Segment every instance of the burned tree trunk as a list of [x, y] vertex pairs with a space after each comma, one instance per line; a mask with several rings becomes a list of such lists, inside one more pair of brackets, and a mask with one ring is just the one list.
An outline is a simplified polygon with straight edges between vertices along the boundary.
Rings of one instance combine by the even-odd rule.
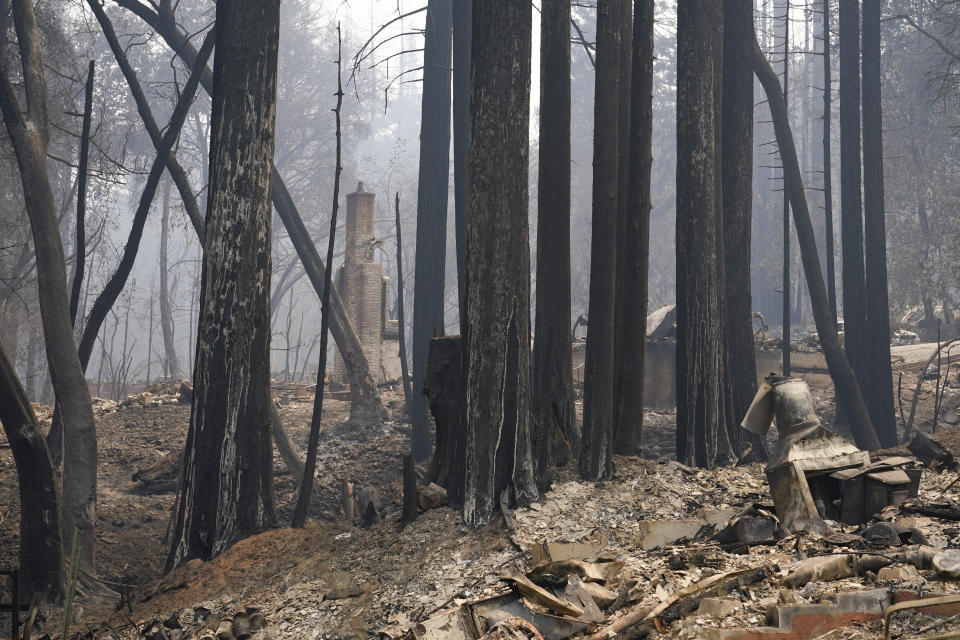
[[865, 449], [878, 449], [879, 445], [854, 372], [841, 347], [836, 327], [832, 318], [816, 245], [816, 241], [803, 187], [802, 177], [787, 114], [786, 106], [777, 76], [754, 38], [754, 70], [765, 91], [784, 168], [785, 186], [790, 195], [796, 231], [816, 325], [830, 373], [838, 392], [838, 400], [845, 408], [857, 445]]
[[835, 275], [832, 167], [831, 134], [832, 106], [832, 72], [831, 59], [832, 47], [831, 40], [832, 36], [830, 24], [831, 16], [831, 0], [822, 0], [823, 22], [823, 178], [825, 229], [826, 246], [825, 250], [828, 299], [834, 323], [837, 319], [836, 282]]
[[426, 372], [429, 343], [432, 338], [444, 334], [444, 285], [449, 167], [451, 88], [451, 0], [429, 0], [426, 19], [417, 211], [413, 325], [413, 390], [412, 419], [413, 433], [412, 452], [416, 460], [424, 460], [430, 452], [426, 397], [421, 393]]
[[57, 602], [62, 594], [64, 572], [59, 505], [56, 487], [56, 476], [30, 401], [2, 347], [0, 347], [0, 417], [16, 466], [20, 498], [19, 561], [21, 576], [20, 590], [29, 598], [35, 593], [48, 602]]
[[864, 200], [866, 324], [865, 331], [866, 371], [871, 379], [867, 394], [868, 409], [882, 447], [896, 446], [897, 439], [890, 354], [890, 340], [884, 193], [881, 86], [881, 51], [880, 2], [868, 2], [863, 3], [863, 29], [862, 81]]
[[473, 5], [471, 72], [472, 76], [467, 238], [468, 304], [466, 414], [467, 418], [466, 472], [463, 511], [464, 521], [475, 527], [489, 521], [507, 491], [511, 504], [528, 504], [538, 496], [531, 453], [530, 418], [530, 388], [528, 194], [529, 105], [531, 50], [531, 4], [525, 0], [493, 0]]
[[81, 143], [79, 155], [77, 186], [77, 204], [75, 266], [70, 299], [70, 316], [71, 322], [75, 327], [81, 289], [84, 275], [86, 256], [85, 222], [86, 216], [87, 171], [90, 133], [92, 116], [92, 106], [95, 66], [95, 62], [92, 59], [89, 64], [88, 74], [85, 86], [85, 99], [81, 135]]
[[[14, 22], [19, 43], [26, 101], [26, 115], [22, 114], [5, 66], [0, 63], [0, 110], [17, 159], [26, 208], [33, 235], [37, 275], [37, 286], [49, 368], [58, 403], [69, 421], [64, 431], [63, 508], [63, 528], [68, 531], [78, 530], [79, 565], [89, 574], [95, 574], [97, 454], [95, 424], [89, 393], [77, 353], [70, 316], [65, 261], [56, 209], [47, 171], [47, 152], [49, 137], [48, 103], [41, 44], [31, 1], [16, 0], [12, 3]], [[0, 33], [6, 35], [7, 0], [0, 0]]]
[[841, 168], [841, 228], [844, 347], [861, 388], [866, 390], [865, 330], [866, 326], [863, 236], [861, 186], [859, 28], [859, 0], [839, 0]]
[[462, 506], [465, 480], [466, 428], [460, 400], [464, 381], [462, 336], [446, 336], [432, 340], [429, 346], [428, 365], [424, 388], [436, 427], [436, 435], [434, 452], [427, 476], [428, 482], [433, 482], [447, 490], [450, 505], [454, 507]]
[[726, 290], [723, 280], [723, 243], [718, 181], [720, 177], [716, 118], [721, 117], [716, 101], [720, 96], [717, 84], [722, 82], [714, 63], [722, 58], [722, 10], [719, 3], [702, 0], [680, 0], [678, 8], [677, 173], [677, 214], [676, 225], [677, 277], [677, 454], [679, 462], [710, 468], [728, 462], [733, 457], [728, 435], [725, 371], [726, 365], [723, 296]]
[[[754, 108], [752, 63], [753, 7], [751, 0], [724, 0], [722, 125], [723, 237], [726, 289], [726, 331], [728, 384], [731, 401], [734, 428], [730, 436], [735, 443], [750, 435], [736, 424], [746, 413], [756, 392], [757, 375], [752, 323], [751, 262], [753, 143], [753, 116]], [[750, 441], [758, 452], [763, 450], [758, 438]]]
[[623, 13], [624, 0], [599, 0], [597, 11], [597, 48], [594, 117], [591, 262], [587, 347], [584, 374], [583, 421], [579, 468], [581, 477], [588, 480], [598, 480], [611, 477], [613, 473], [614, 358], [616, 264], [618, 205], [620, 67], [619, 62], [622, 49], [619, 21]]
[[171, 183], [168, 181], [165, 185], [162, 202], [162, 211], [160, 245], [160, 279], [159, 301], [160, 311], [160, 321], [162, 333], [164, 353], [164, 368], [167, 378], [176, 381], [181, 377], [174, 339], [174, 327], [170, 302], [170, 293], [168, 277], [168, 251], [170, 200]]
[[576, 415], [574, 410], [570, 321], [571, 298], [570, 261], [570, 117], [571, 94], [570, 73], [570, 0], [546, 0], [541, 7], [541, 79], [537, 229], [536, 272], [536, 307], [532, 375], [532, 439], [538, 487], [545, 490], [550, 478], [549, 465], [565, 463], [564, 448], [552, 446], [556, 439], [576, 443]]
[[235, 538], [257, 532], [273, 520], [271, 463], [269, 370], [270, 198], [276, 107], [277, 58], [279, 34], [279, 0], [238, 0], [218, 5], [210, 158], [210, 182], [192, 411], [185, 453], [181, 493], [168, 563], [168, 569], [194, 557], [209, 558], [222, 552]]
[[410, 410], [412, 399], [412, 390], [408, 367], [406, 341], [403, 268], [402, 257], [402, 232], [401, 227], [399, 191], [395, 197], [395, 214], [397, 261], [397, 288], [398, 296], [397, 300], [398, 322], [398, 344], [402, 381], [406, 411]]
[[466, 240], [468, 147], [470, 126], [470, 71], [472, 2], [465, 0], [453, 0], [452, 19], [453, 45], [453, 84], [452, 99], [453, 109], [452, 122], [454, 157], [455, 226], [458, 284], [459, 319], [461, 335], [465, 335], [467, 315], [466, 304]]
[[[348, 318], [341, 298], [335, 286], [331, 290], [331, 331], [344, 363], [350, 385], [352, 418], [367, 421], [377, 421], [385, 415], [369, 366], [358, 337]], [[319, 299], [323, 296], [324, 265], [280, 174], [273, 167], [271, 177], [272, 201]], [[177, 55], [190, 67], [195, 62], [198, 52], [178, 26], [169, 3], [160, 3], [157, 12], [137, 0], [117, 0], [117, 4], [129, 10], [154, 29]], [[212, 91], [212, 74], [207, 66], [201, 78], [201, 84], [209, 95]], [[186, 193], [177, 182], [182, 196]], [[202, 228], [197, 228], [198, 234], [202, 237]]]
[[[641, 449], [644, 401], [644, 379], [648, 285], [649, 227], [651, 204], [650, 186], [652, 165], [652, 116], [654, 17], [654, 0], [639, 0], [634, 4], [630, 93], [629, 154], [629, 185], [623, 223], [618, 230], [618, 277], [620, 284], [616, 305], [619, 322], [617, 329], [617, 383], [615, 399], [617, 411], [614, 427], [614, 449], [621, 453], [639, 454]], [[625, 131], [620, 138], [627, 138]]]

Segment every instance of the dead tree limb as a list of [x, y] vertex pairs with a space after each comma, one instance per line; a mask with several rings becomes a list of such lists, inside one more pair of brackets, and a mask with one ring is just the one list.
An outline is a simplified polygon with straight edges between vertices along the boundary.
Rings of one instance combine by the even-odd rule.
[[766, 93], [784, 170], [784, 183], [790, 197], [798, 240], [816, 325], [830, 373], [847, 414], [857, 445], [865, 449], [873, 450], [881, 448], [865, 405], [855, 374], [841, 347], [830, 309], [826, 288], [821, 271], [814, 232], [807, 204], [794, 142], [787, 115], [786, 105], [778, 78], [760, 47], [754, 34], [754, 71]]
[[341, 32], [339, 22], [337, 27], [338, 45], [336, 107], [334, 108], [336, 145], [334, 186], [327, 255], [324, 277], [324, 284], [321, 307], [321, 322], [320, 349], [315, 398], [311, 422], [308, 446], [303, 476], [292, 522], [292, 527], [304, 527], [311, 496], [312, 482], [314, 477], [323, 406], [327, 360], [332, 264], [336, 234], [336, 228], [339, 206], [340, 181], [342, 170], [341, 161], [342, 151], [341, 110], [343, 98], [342, 81], [342, 53]]

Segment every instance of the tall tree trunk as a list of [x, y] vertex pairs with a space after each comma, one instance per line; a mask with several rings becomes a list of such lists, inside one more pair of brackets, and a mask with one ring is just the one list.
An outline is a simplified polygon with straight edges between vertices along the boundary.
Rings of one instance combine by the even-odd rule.
[[[331, 331], [347, 371], [351, 395], [351, 417], [358, 420], [373, 421], [382, 419], [385, 415], [369, 366], [358, 337], [346, 314], [342, 300], [335, 286], [331, 285]], [[318, 298], [322, 298], [325, 267], [280, 174], [274, 166], [271, 177], [273, 204], [303, 265]], [[137, 0], [117, 0], [117, 4], [129, 10], [157, 31], [171, 49], [188, 65], [192, 66], [198, 54], [188, 37], [180, 30], [169, 2], [160, 2], [157, 12]], [[209, 95], [212, 91], [212, 74], [207, 66], [201, 78], [201, 84]]]
[[81, 135], [81, 143], [79, 155], [77, 186], [77, 204], [75, 266], [70, 299], [69, 303], [71, 324], [75, 326], [80, 295], [84, 274], [86, 255], [85, 224], [88, 156], [90, 133], [92, 117], [92, 106], [95, 66], [95, 63], [92, 59], [89, 63], [88, 75], [85, 86], [85, 99]]
[[831, 14], [831, 0], [823, 0], [822, 8], [823, 16], [823, 154], [823, 181], [825, 222], [827, 286], [829, 306], [835, 324], [837, 317], [833, 208], [832, 167], [831, 134], [832, 106], [832, 70], [831, 55], [832, 51], [830, 22]]
[[408, 368], [405, 327], [404, 283], [403, 274], [402, 251], [402, 238], [399, 191], [395, 197], [395, 214], [397, 261], [397, 283], [398, 297], [397, 301], [398, 321], [398, 345], [401, 368], [401, 379], [404, 395], [405, 409], [409, 412], [412, 401], [412, 388]]
[[817, 330], [831, 376], [837, 389], [837, 397], [848, 417], [858, 446], [865, 449], [878, 449], [879, 445], [854, 372], [841, 347], [836, 327], [831, 317], [828, 298], [823, 278], [813, 229], [792, 134], [787, 116], [786, 105], [777, 76], [761, 50], [758, 42], [754, 38], [754, 70], [765, 91], [784, 168], [785, 186], [790, 194], [796, 232]]
[[[753, 15], [752, 0], [724, 0], [723, 54], [722, 149], [724, 258], [725, 262], [729, 388], [732, 400], [733, 419], [737, 421], [744, 416], [755, 394], [757, 377], [752, 318], [751, 263], [753, 144], [753, 121], [754, 109], [752, 59]], [[730, 438], [737, 443], [746, 438], [745, 432], [737, 426]], [[758, 439], [750, 439], [752, 444], [759, 445]]]
[[868, 1], [863, 4], [863, 44], [862, 67], [863, 89], [863, 149], [865, 260], [866, 324], [865, 342], [866, 370], [869, 374], [870, 384], [866, 394], [869, 413], [881, 444], [885, 447], [896, 446], [897, 440], [890, 355], [890, 340], [884, 193], [881, 86], [881, 3]]
[[170, 302], [170, 294], [168, 278], [168, 257], [170, 202], [171, 181], [167, 181], [164, 188], [162, 203], [162, 211], [160, 245], [160, 287], [159, 294], [160, 320], [165, 356], [164, 361], [166, 374], [171, 380], [178, 381], [181, 376], [174, 338], [174, 326]]
[[468, 203], [467, 188], [468, 149], [470, 125], [470, 75], [472, 0], [452, 0], [453, 62], [453, 116], [455, 208], [455, 227], [458, 285], [459, 318], [461, 335], [465, 335], [467, 322], [466, 283], [466, 236]]
[[471, 121], [468, 184], [469, 209], [467, 235], [468, 285], [468, 361], [466, 401], [467, 423], [466, 472], [463, 511], [464, 522], [476, 526], [488, 522], [507, 491], [512, 504], [528, 504], [538, 497], [531, 451], [530, 416], [530, 389], [528, 193], [529, 109], [532, 22], [530, 3], [525, 0], [492, 0], [473, 5], [471, 67]]
[[[49, 138], [48, 103], [41, 44], [31, 1], [14, 0], [13, 15], [20, 50], [26, 101], [26, 115], [22, 115], [4, 64], [0, 60], [0, 109], [16, 155], [25, 203], [34, 239], [38, 294], [50, 373], [58, 402], [69, 421], [65, 428], [63, 482], [63, 526], [66, 531], [78, 530], [79, 564], [89, 574], [95, 574], [95, 549], [97, 448], [94, 418], [89, 393], [77, 353], [70, 316], [65, 261], [56, 209], [47, 171], [47, 151]], [[6, 33], [7, 0], [0, 0], [0, 30]]]
[[591, 263], [586, 356], [584, 369], [583, 422], [579, 468], [581, 477], [589, 481], [613, 477], [614, 350], [619, 172], [620, 59], [622, 47], [619, 23], [626, 0], [599, 0], [597, 10], [597, 50], [595, 72]]
[[[784, 187], [783, 198], [782, 235], [782, 277], [781, 284], [782, 290], [781, 301], [782, 341], [782, 374], [788, 377], [791, 373], [791, 296], [790, 205], [788, 192]], [[790, 0], [784, 0], [783, 29], [783, 88], [784, 100], [788, 105], [790, 56], [789, 46], [790, 40]], [[789, 105], [787, 111], [789, 119]]]
[[634, 431], [636, 424], [623, 424], [623, 406], [632, 391], [626, 370], [628, 363], [623, 351], [628, 324], [637, 325], [637, 318], [626, 315], [624, 289], [629, 247], [626, 243], [626, 229], [629, 207], [628, 202], [630, 169], [631, 83], [633, 15], [632, 0], [620, 4], [621, 15], [618, 19], [620, 44], [621, 48], [618, 62], [619, 72], [618, 81], [619, 85], [617, 187], [616, 263], [615, 272], [614, 329], [613, 376], [613, 448], [621, 453], [630, 453], [629, 446], [624, 440], [629, 440]]
[[429, 0], [426, 20], [417, 211], [413, 325], [413, 357], [412, 452], [416, 460], [426, 460], [431, 451], [427, 414], [427, 401], [423, 388], [426, 372], [429, 341], [444, 333], [444, 287], [449, 169], [451, 88], [451, 0]]
[[[917, 206], [918, 222], [921, 232], [923, 247], [923, 258], [922, 269], [925, 274], [929, 273], [930, 267], [929, 263], [932, 240], [923, 187], [921, 185], [918, 190]], [[921, 290], [920, 294], [924, 312], [924, 319], [921, 324], [928, 330], [936, 326], [937, 321], [931, 293], [931, 285], [929, 276], [925, 275], [921, 284]]]
[[0, 418], [16, 465], [20, 500], [19, 545], [20, 588], [28, 600], [35, 593], [48, 602], [56, 602], [61, 596], [64, 576], [60, 519], [55, 473], [31, 404], [4, 350], [0, 346]]
[[723, 279], [723, 242], [720, 216], [717, 157], [718, 84], [721, 80], [715, 69], [715, 61], [722, 58], [722, 6], [708, 0], [679, 0], [678, 6], [677, 165], [677, 209], [676, 232], [677, 269], [677, 456], [682, 463], [711, 468], [731, 461], [732, 453], [728, 436], [724, 381], [726, 364], [723, 297], [726, 291]]
[[644, 383], [648, 289], [649, 225], [652, 204], [650, 189], [652, 165], [652, 115], [654, 19], [654, 0], [636, 0], [634, 7], [631, 55], [630, 108], [629, 136], [621, 131], [621, 139], [629, 139], [629, 173], [623, 223], [618, 230], [617, 276], [621, 286], [616, 300], [618, 324], [616, 345], [617, 365], [617, 383], [615, 399], [618, 415], [614, 425], [614, 449], [621, 453], [639, 454], [641, 450], [644, 402]]
[[571, 295], [570, 272], [570, 118], [571, 92], [570, 69], [570, 0], [547, 0], [541, 5], [540, 73], [541, 83], [539, 131], [538, 203], [536, 284], [536, 307], [532, 375], [532, 437], [538, 487], [543, 491], [550, 483], [549, 465], [564, 463], [562, 451], [552, 445], [558, 440], [576, 441], [576, 416], [574, 408], [570, 324]]
[[236, 537], [254, 533], [273, 521], [269, 389], [271, 172], [274, 152], [280, 0], [238, 0], [217, 6], [210, 163], [210, 177], [193, 402], [184, 460], [182, 483], [168, 569], [194, 557], [209, 558], [222, 552]]
[[841, 168], [841, 228], [844, 343], [847, 357], [855, 372], [861, 389], [868, 389], [866, 371], [865, 348], [865, 288], [861, 186], [859, 27], [859, 0], [839, 0]]

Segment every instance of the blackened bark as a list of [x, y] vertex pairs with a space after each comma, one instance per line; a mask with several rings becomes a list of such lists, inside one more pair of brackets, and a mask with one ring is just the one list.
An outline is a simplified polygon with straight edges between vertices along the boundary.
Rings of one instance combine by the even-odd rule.
[[841, 229], [844, 344], [847, 357], [855, 372], [861, 389], [867, 389], [865, 350], [865, 289], [861, 184], [859, 29], [859, 0], [839, 0], [841, 168]]
[[[791, 373], [791, 340], [792, 334], [791, 319], [791, 270], [790, 205], [788, 192], [784, 187], [783, 198], [782, 231], [782, 272], [781, 289], [782, 367], [782, 374], [788, 377]], [[789, 49], [790, 37], [790, 0], [784, 0], [783, 29], [783, 91], [785, 103], [788, 103], [790, 55]]]
[[828, 297], [822, 274], [816, 242], [802, 181], [802, 177], [787, 114], [786, 104], [776, 74], [761, 50], [758, 42], [754, 38], [754, 70], [765, 91], [784, 168], [785, 187], [790, 194], [795, 226], [816, 326], [830, 373], [836, 387], [838, 399], [843, 405], [858, 446], [865, 449], [878, 449], [879, 445], [854, 372], [841, 347], [836, 327], [830, 312]]
[[22, 114], [5, 66], [0, 63], [0, 110], [16, 156], [27, 213], [30, 220], [34, 243], [38, 294], [49, 370], [58, 403], [69, 418], [64, 437], [65, 458], [63, 472], [63, 529], [78, 532], [79, 564], [88, 575], [95, 575], [97, 446], [94, 419], [89, 393], [77, 353], [70, 316], [65, 261], [56, 208], [48, 176], [47, 153], [49, 138], [48, 102], [41, 43], [33, 11], [33, 3], [26, 0], [15, 0], [12, 4], [14, 22], [18, 39], [26, 100], [26, 115]]
[[165, 185], [162, 202], [162, 212], [160, 246], [160, 286], [159, 295], [160, 319], [164, 349], [164, 370], [168, 378], [175, 381], [180, 379], [180, 369], [174, 341], [174, 327], [170, 302], [170, 295], [168, 277], [168, 245], [171, 183], [168, 181]]
[[451, 89], [451, 0], [429, 0], [426, 19], [418, 190], [413, 320], [413, 355], [412, 452], [416, 460], [423, 460], [431, 454], [426, 399], [422, 392], [426, 371], [429, 340], [444, 333], [444, 288], [449, 168]]
[[402, 256], [402, 232], [401, 227], [399, 191], [395, 197], [395, 215], [397, 256], [398, 324], [398, 345], [401, 368], [402, 382], [406, 411], [410, 410], [412, 399], [412, 388], [408, 368], [405, 327], [404, 286]]
[[622, 453], [630, 453], [622, 440], [632, 428], [621, 429], [623, 403], [631, 390], [626, 379], [626, 361], [622, 350], [628, 323], [636, 324], [636, 318], [630, 318], [624, 306], [624, 273], [627, 259], [626, 230], [628, 207], [630, 166], [631, 86], [633, 13], [631, 0], [621, 4], [618, 8], [621, 12], [618, 22], [621, 49], [618, 62], [619, 72], [618, 153], [617, 168], [617, 210], [615, 288], [614, 310], [613, 413], [614, 449]]
[[529, 108], [531, 49], [531, 4], [525, 0], [492, 0], [473, 5], [471, 69], [471, 122], [468, 176], [468, 221], [467, 238], [468, 306], [466, 411], [467, 421], [466, 473], [463, 512], [465, 522], [476, 527], [489, 521], [506, 490], [511, 504], [528, 504], [538, 497], [530, 445], [530, 359], [528, 201]]
[[55, 473], [32, 406], [4, 350], [0, 346], [0, 417], [14, 460], [17, 472], [20, 500], [19, 546], [20, 589], [27, 599], [36, 594], [48, 602], [57, 602], [62, 594], [64, 572], [60, 518], [60, 507], [57, 494]]
[[832, 108], [832, 76], [831, 55], [832, 51], [831, 36], [831, 0], [823, 0], [822, 8], [823, 16], [823, 151], [823, 180], [825, 223], [827, 287], [829, 304], [834, 323], [837, 319], [837, 310], [834, 243], [832, 171], [831, 132]]
[[273, 519], [270, 428], [269, 355], [270, 233], [271, 218], [270, 195], [275, 133], [279, 0], [240, 0], [218, 4], [210, 158], [210, 179], [192, 410], [185, 453], [181, 495], [178, 505], [168, 569], [194, 557], [209, 558], [222, 552], [236, 537], [251, 534], [270, 524]]
[[862, 81], [864, 201], [866, 322], [865, 341], [866, 369], [870, 382], [866, 395], [868, 408], [881, 445], [885, 447], [895, 446], [897, 441], [890, 353], [890, 339], [884, 194], [881, 85], [881, 3], [868, 1], [863, 4], [863, 32]]
[[576, 442], [576, 417], [574, 409], [570, 323], [571, 295], [570, 272], [570, 116], [571, 95], [570, 66], [570, 0], [546, 0], [541, 4], [540, 98], [537, 232], [536, 305], [532, 374], [532, 439], [538, 486], [543, 491], [550, 483], [549, 465], [566, 463], [562, 453], [570, 448], [552, 446], [556, 439]]
[[677, 172], [677, 208], [676, 231], [677, 270], [677, 453], [680, 462], [709, 468], [731, 461], [732, 453], [728, 436], [724, 378], [726, 364], [723, 296], [726, 290], [723, 280], [723, 242], [720, 215], [722, 208], [718, 202], [720, 175], [717, 150], [718, 83], [723, 82], [714, 69], [714, 60], [722, 57], [722, 9], [719, 3], [702, 0], [680, 0], [678, 7]]
[[[722, 130], [723, 232], [726, 290], [726, 313], [728, 390], [731, 396], [732, 417], [736, 423], [745, 415], [755, 394], [757, 377], [752, 324], [751, 259], [753, 144], [753, 116], [754, 108], [752, 63], [753, 9], [752, 0], [724, 0]], [[749, 434], [736, 425], [730, 438], [735, 444], [747, 439], [758, 453], [764, 451], [759, 438], [748, 438]]]
[[468, 148], [470, 124], [470, 75], [472, 0], [453, 0], [452, 19], [453, 41], [453, 112], [455, 211], [455, 227], [458, 285], [459, 319], [461, 336], [466, 334], [467, 313], [466, 294], [466, 261], [467, 189]]
[[583, 421], [579, 469], [581, 477], [588, 480], [598, 480], [611, 477], [613, 473], [613, 460], [615, 291], [616, 283], [619, 171], [620, 59], [622, 48], [619, 20], [623, 14], [624, 0], [599, 0], [597, 10], [597, 49], [595, 81], [592, 208], [591, 264], [587, 347], [584, 370]]
[[[359, 420], [375, 421], [384, 418], [385, 413], [359, 339], [346, 314], [342, 300], [335, 286], [331, 285], [331, 331], [346, 369], [351, 393], [351, 418]], [[325, 267], [282, 178], [274, 166], [271, 177], [273, 203], [318, 297], [322, 299]], [[136, 0], [117, 0], [117, 4], [129, 10], [157, 31], [171, 49], [190, 67], [196, 59], [197, 51], [188, 38], [180, 29], [173, 15], [170, 3], [160, 3], [159, 13]], [[207, 66], [201, 78], [201, 84], [208, 94], [212, 94], [212, 74]], [[177, 178], [172, 163], [167, 163], [182, 195], [188, 202], [192, 197], [188, 189], [184, 190]], [[198, 234], [202, 238], [202, 228], [197, 228]]]
[[462, 507], [465, 481], [466, 425], [461, 399], [464, 386], [463, 341], [461, 336], [445, 336], [431, 341], [429, 349], [428, 366], [424, 389], [436, 427], [434, 452], [427, 475], [427, 479], [447, 489], [450, 507]]
[[85, 227], [88, 158], [90, 133], [92, 117], [92, 104], [95, 68], [95, 63], [92, 59], [89, 63], [88, 74], [85, 86], [85, 99], [81, 133], [81, 141], [78, 164], [76, 238], [75, 247], [75, 267], [69, 304], [71, 324], [76, 325], [76, 319], [82, 283], [84, 276], [86, 252]]
[[654, 17], [654, 0], [637, 0], [634, 4], [630, 93], [631, 114], [629, 128], [629, 185], [623, 223], [618, 231], [618, 278], [620, 285], [616, 302], [618, 323], [616, 344], [617, 358], [617, 384], [615, 400], [618, 412], [614, 427], [614, 447], [617, 452], [639, 454], [641, 450], [644, 400], [644, 379], [648, 285], [649, 227], [651, 204], [650, 186], [652, 165], [652, 116]]

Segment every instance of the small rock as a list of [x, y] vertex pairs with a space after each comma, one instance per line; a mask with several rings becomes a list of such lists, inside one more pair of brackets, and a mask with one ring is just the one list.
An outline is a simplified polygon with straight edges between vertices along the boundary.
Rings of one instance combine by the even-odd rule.
[[204, 561], [200, 558], [194, 558], [190, 560], [185, 564], [187, 569], [192, 571], [198, 569], [203, 565]]
[[426, 486], [419, 487], [417, 492], [418, 506], [424, 511], [438, 508], [444, 506], [448, 503], [447, 491], [435, 483], [431, 483]]
[[697, 611], [697, 615], [708, 615], [713, 617], [722, 618], [730, 615], [736, 611], [741, 607], [741, 603], [738, 599], [730, 597], [709, 597], [702, 600]]
[[877, 574], [877, 581], [887, 581], [904, 582], [911, 581], [919, 577], [919, 573], [914, 566], [905, 564], [898, 564], [881, 568]]
[[956, 549], [947, 549], [936, 554], [933, 558], [933, 564], [934, 568], [940, 575], [950, 578], [956, 578], [960, 577], [960, 550]]

